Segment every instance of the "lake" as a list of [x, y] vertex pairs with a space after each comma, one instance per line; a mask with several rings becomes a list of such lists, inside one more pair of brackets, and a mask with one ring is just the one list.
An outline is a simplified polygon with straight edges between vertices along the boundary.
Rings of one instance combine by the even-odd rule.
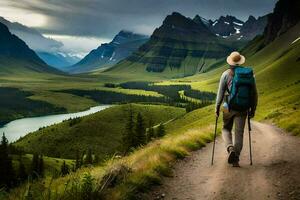
[[51, 125], [62, 122], [64, 120], [71, 118], [80, 117], [95, 113], [99, 111], [103, 110], [109, 107], [111, 107], [111, 105], [101, 105], [99, 106], [91, 107], [91, 108], [85, 111], [74, 113], [63, 114], [49, 115], [37, 117], [24, 118], [15, 120], [10, 122], [6, 124], [2, 127], [0, 129], [1, 137], [3, 132], [4, 132], [9, 142], [13, 142], [29, 133], [38, 130], [39, 128]]

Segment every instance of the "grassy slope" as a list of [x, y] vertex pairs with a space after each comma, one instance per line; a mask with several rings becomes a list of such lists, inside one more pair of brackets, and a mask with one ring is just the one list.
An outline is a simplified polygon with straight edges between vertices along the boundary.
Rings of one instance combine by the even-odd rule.
[[[246, 56], [248, 59], [244, 66], [251, 66], [254, 70], [259, 93], [259, 101], [256, 119], [259, 120], [271, 120], [281, 127], [295, 134], [299, 134], [300, 132], [299, 126], [300, 122], [299, 107], [300, 96], [299, 92], [300, 86], [299, 82], [300, 66], [299, 56], [300, 50], [300, 42], [298, 41], [292, 44], [299, 35], [300, 23], [266, 47], [253, 55], [255, 48], [260, 45], [259, 41], [253, 44], [250, 48], [245, 50]], [[224, 66], [215, 70], [202, 74], [177, 80], [163, 82], [159, 84], [191, 84], [193, 89], [212, 91], [216, 91], [220, 75], [227, 67], [225, 64]]]
[[[26, 152], [36, 152], [55, 157], [74, 158], [77, 150], [81, 152], [90, 148], [99, 155], [100, 159], [103, 159], [119, 150], [122, 138], [122, 134], [125, 130], [125, 127], [128, 116], [129, 105], [120, 105], [119, 106], [115, 106], [89, 116], [82, 117], [80, 122], [70, 127], [70, 122], [68, 121], [55, 125], [51, 126], [27, 135], [16, 143], [17, 146], [22, 146]], [[136, 116], [139, 111], [144, 117], [146, 127], [148, 125], [150, 117], [155, 125], [156, 124], [170, 120], [184, 114], [185, 110], [181, 108], [157, 105], [148, 105], [132, 104], [132, 108]]]
[[[146, 190], [151, 184], [159, 182], [160, 177], [162, 174], [167, 175], [169, 174], [169, 163], [172, 162], [189, 154], [189, 151], [194, 150], [205, 145], [205, 143], [211, 140], [213, 128], [209, 122], [213, 120], [214, 117], [210, 114], [213, 110], [212, 106], [202, 109], [196, 110], [165, 124], [167, 135], [162, 139], [153, 141], [144, 147], [136, 151], [130, 155], [120, 159], [112, 159], [107, 161], [103, 166], [91, 168], [85, 168], [65, 177], [56, 179], [51, 184], [51, 188], [52, 194], [57, 192], [60, 198], [70, 198], [67, 194], [63, 192], [65, 188], [65, 183], [70, 181], [70, 183], [80, 182], [84, 174], [88, 172], [94, 177], [97, 182], [102, 179], [102, 177], [110, 173], [121, 166], [124, 166], [132, 170], [132, 173], [128, 174], [126, 180], [120, 180], [123, 182], [117, 184], [119, 185], [108, 192], [107, 199], [127, 199], [135, 194], [136, 189]], [[10, 198], [15, 199], [20, 199], [22, 195], [27, 191], [25, 186], [16, 189], [10, 193]], [[38, 189], [36, 194], [38, 198], [41, 195], [46, 195], [48, 191]], [[39, 187], [38, 183], [31, 186], [34, 188]], [[49, 187], [50, 182], [47, 180], [45, 186]], [[67, 190], [72, 186], [69, 184]]]
[[[61, 165], [63, 164], [63, 161], [65, 161], [67, 165], [71, 168], [75, 163], [75, 161], [70, 159], [65, 159], [55, 158], [51, 157], [43, 156], [44, 164], [44, 175], [47, 177], [51, 177], [56, 174], [55, 173], [59, 173], [61, 169]], [[30, 171], [32, 160], [33, 155], [31, 154], [26, 154], [22, 156], [22, 161], [25, 166], [26, 172], [29, 173], [30, 173]], [[13, 158], [13, 165], [16, 171], [17, 171], [19, 164], [19, 160], [20, 156], [18, 155], [14, 155]], [[58, 177], [59, 174], [57, 174]]]
[[[124, 60], [119, 63], [112, 68], [103, 73], [103, 75], [113, 76], [121, 74], [124, 74], [127, 79], [136, 80], [142, 80], [146, 78], [150, 80], [161, 80], [173, 78], [178, 78], [192, 75], [200, 71], [205, 71], [210, 68], [212, 64], [219, 60], [214, 58], [198, 57], [194, 57], [190, 55], [193, 50], [201, 51], [210, 51], [208, 50], [217, 51], [228, 51], [228, 49], [222, 49], [221, 47], [231, 46], [229, 42], [224, 41], [220, 40], [216, 46], [214, 41], [210, 43], [204, 42], [200, 45], [199, 43], [193, 44], [186, 44], [176, 43], [172, 46], [171, 46], [174, 50], [179, 49], [188, 49], [190, 52], [181, 62], [180, 68], [171, 68], [170, 61], [175, 57], [170, 57], [165, 69], [162, 73], [152, 72], [147, 72], [146, 69], [148, 64], [143, 64], [141, 60], [145, 58], [151, 58], [159, 55], [157, 55], [161, 48], [168, 46], [168, 44], [163, 42], [156, 42], [150, 50], [146, 52], [141, 53], [141, 59], [140, 61], [133, 62], [128, 60]], [[241, 44], [231, 44], [237, 47], [241, 47]], [[217, 49], [218, 45], [220, 45], [219, 48], [221, 49]]]

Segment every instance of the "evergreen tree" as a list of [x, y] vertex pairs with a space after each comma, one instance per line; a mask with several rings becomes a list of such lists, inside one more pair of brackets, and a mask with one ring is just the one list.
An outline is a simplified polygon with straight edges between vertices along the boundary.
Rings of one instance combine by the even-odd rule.
[[43, 155], [41, 155], [39, 156], [38, 169], [38, 173], [40, 177], [44, 177], [44, 166]]
[[85, 164], [92, 164], [93, 163], [92, 152], [92, 151], [90, 147], [87, 151], [87, 154], [85, 158]]
[[157, 137], [163, 137], [165, 134], [165, 129], [163, 124], [162, 123], [158, 126], [157, 133]]
[[78, 149], [76, 152], [75, 166], [75, 171], [81, 167], [80, 156]]
[[39, 172], [39, 156], [36, 152], [35, 154], [34, 152], [31, 165], [31, 175], [33, 179], [38, 178]]
[[125, 132], [124, 132], [122, 140], [123, 140], [123, 148], [125, 155], [130, 149], [130, 148], [134, 146], [136, 140], [134, 130], [134, 126], [133, 111], [131, 105], [129, 105], [129, 111], [128, 120], [126, 126]]
[[3, 134], [0, 146], [0, 188], [3, 187], [9, 188], [13, 186], [15, 180], [14, 169], [13, 171], [12, 161], [9, 155], [8, 148], [8, 141], [4, 133]]
[[69, 167], [64, 160], [63, 163], [61, 167], [61, 176], [65, 176], [65, 175], [69, 174]]
[[83, 151], [80, 158], [80, 165], [81, 167], [84, 163], [84, 160], [85, 152]]
[[144, 124], [144, 120], [141, 114], [142, 113], [138, 113], [137, 117], [135, 130], [136, 140], [134, 146], [136, 147], [140, 145], [142, 145], [146, 143], [146, 129]]
[[98, 154], [95, 154], [94, 158], [94, 162], [93, 160], [94, 164], [98, 164], [100, 162], [100, 158], [99, 158]]

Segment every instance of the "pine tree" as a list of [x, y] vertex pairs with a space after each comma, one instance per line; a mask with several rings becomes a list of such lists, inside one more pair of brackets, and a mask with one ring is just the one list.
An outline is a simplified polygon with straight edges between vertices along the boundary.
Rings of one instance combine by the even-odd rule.
[[85, 158], [85, 164], [92, 164], [93, 163], [92, 152], [92, 151], [90, 147], [87, 151], [87, 154]]
[[12, 164], [12, 161], [9, 155], [8, 148], [8, 141], [4, 133], [3, 134], [0, 146], [0, 188], [3, 187], [9, 188], [12, 187], [15, 181], [15, 176]]
[[158, 126], [157, 133], [157, 137], [163, 137], [165, 134], [165, 129], [163, 124], [162, 123]]
[[84, 160], [85, 152], [83, 151], [80, 158], [80, 165], [81, 167], [84, 163]]
[[64, 160], [63, 163], [61, 167], [61, 176], [65, 176], [65, 175], [69, 174], [69, 167]]
[[41, 155], [39, 156], [38, 167], [38, 173], [40, 177], [44, 177], [44, 164], [43, 155]]
[[38, 178], [39, 172], [39, 155], [36, 153], [33, 154], [33, 155], [31, 167], [31, 175], [33, 179]]
[[99, 154], [95, 154], [93, 163], [96, 164], [98, 164], [100, 161], [100, 159], [98, 155]]
[[76, 152], [75, 168], [75, 171], [81, 167], [80, 156], [78, 149]]
[[146, 142], [146, 129], [144, 124], [144, 120], [141, 114], [142, 113], [138, 113], [136, 122], [135, 133], [136, 137], [136, 141], [134, 145], [136, 147], [140, 145], [144, 145]]
[[134, 146], [136, 140], [134, 130], [134, 126], [133, 111], [130, 103], [129, 107], [129, 111], [128, 120], [126, 126], [125, 132], [124, 132], [122, 140], [123, 140], [123, 148], [125, 155], [130, 149], [130, 148]]

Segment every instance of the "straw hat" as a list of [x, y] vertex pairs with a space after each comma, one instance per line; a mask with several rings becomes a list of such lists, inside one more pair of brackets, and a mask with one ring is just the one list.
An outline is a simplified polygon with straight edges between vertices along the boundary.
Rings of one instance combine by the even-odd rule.
[[245, 63], [245, 57], [238, 52], [232, 52], [227, 58], [227, 63], [232, 66], [239, 65], [241, 65]]

